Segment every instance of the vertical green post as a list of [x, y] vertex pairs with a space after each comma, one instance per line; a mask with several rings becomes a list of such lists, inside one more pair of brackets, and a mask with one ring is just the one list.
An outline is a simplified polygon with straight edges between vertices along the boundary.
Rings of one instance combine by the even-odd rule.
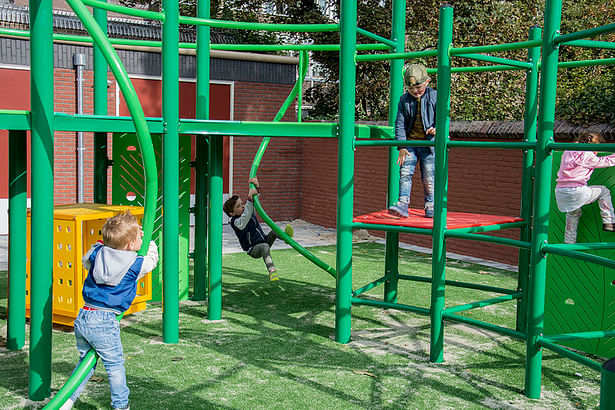
[[179, 13], [178, 2], [173, 0], [164, 0], [165, 20], [163, 26], [162, 55], [163, 70], [162, 87], [162, 109], [164, 125], [163, 142], [163, 287], [163, 342], [168, 343], [178, 343], [179, 329], [179, 180], [179, 32]]
[[6, 347], [10, 350], [21, 350], [25, 344], [25, 313], [26, 271], [26, 248], [27, 240], [26, 236], [27, 198], [27, 146], [26, 131], [10, 130], [9, 135], [9, 249], [8, 311], [7, 324], [7, 340]]
[[434, 191], [435, 197], [432, 248], [432, 276], [431, 303], [430, 362], [439, 363], [443, 361], [443, 312], [445, 305], [445, 283], [446, 251], [445, 236], [447, 213], [448, 167], [448, 149], [450, 117], [451, 73], [451, 59], [448, 51], [452, 44], [453, 22], [453, 6], [444, 3], [440, 8], [438, 50], [437, 87], [435, 155], [435, 182]]
[[612, 358], [603, 364], [601, 371], [601, 384], [600, 405], [600, 409], [606, 410], [615, 408], [615, 358]]
[[[397, 303], [398, 278], [399, 232], [386, 232], [385, 257], [385, 274], [389, 277], [384, 286], [384, 301], [391, 303]], [[389, 125], [394, 127], [397, 114], [398, 103], [403, 91], [403, 60], [396, 59], [390, 61], [390, 83], [389, 106]], [[391, 40], [397, 43], [391, 52], [398, 53], [405, 52], [405, 26], [406, 0], [394, 0], [392, 14], [392, 33]], [[398, 147], [390, 147], [388, 161], [388, 187], [387, 206], [397, 201], [399, 193], [399, 168], [396, 163], [398, 156]]]
[[[204, 300], [207, 296], [207, 215], [208, 175], [209, 152], [208, 139], [203, 136], [197, 136], [196, 147], [196, 156], [195, 219], [194, 275], [194, 285], [193, 300]], [[197, 28], [197, 51], [196, 118], [201, 119], [209, 119], [210, 81], [210, 26], [200, 25]], [[206, 19], [210, 18], [210, 2], [206, 0], [199, 0], [197, 6], [197, 16]]]
[[350, 342], [351, 326], [352, 259], [352, 239], [354, 152], [353, 143], [354, 139], [356, 68], [355, 64], [356, 48], [356, 40], [357, 4], [356, 0], [346, 0], [341, 2], [340, 35], [340, 79], [338, 151], [337, 220], [336, 288], [335, 315], [335, 341], [342, 343]]
[[223, 136], [209, 136], [209, 153], [208, 164], [209, 168], [207, 182], [209, 190], [208, 210], [209, 214], [208, 235], [207, 234], [208, 246], [208, 266], [208, 286], [207, 290], [208, 294], [208, 320], [221, 320], [222, 292], [222, 246], [223, 186]]
[[[94, 132], [94, 182], [93, 186], [94, 202], [107, 204], [107, 171], [108, 163], [107, 140], [107, 133], [99, 132]], [[94, 114], [99, 115], [107, 115], [108, 111], [108, 87], [107, 83], [108, 77], [108, 66], [100, 47], [94, 42], [93, 50], [94, 90]], [[100, 8], [93, 8], [93, 14], [94, 18], [99, 25], [105, 35], [107, 34], [107, 11]]]
[[29, 397], [36, 402], [50, 396], [52, 332], [53, 235], [54, 159], [53, 112], [54, 112], [52, 2], [44, 0], [30, 0], [31, 61], [31, 146], [32, 180], [37, 182], [32, 187], [31, 226], [31, 247], [30, 342]]
[[[538, 87], [540, 51], [538, 47], [528, 49], [528, 61], [534, 66], [526, 72], [526, 83], [524, 123], [524, 141], [531, 142], [536, 142]], [[520, 230], [520, 240], [529, 242], [531, 238], [531, 228], [533, 197], [533, 171], [534, 149], [526, 149], [523, 154], [522, 171], [521, 216], [528, 224]], [[518, 288], [523, 294], [517, 305], [516, 331], [526, 332], [527, 295], [527, 289], [529, 274], [530, 252], [525, 249], [519, 249]], [[540, 38], [541, 30], [539, 26], [532, 26], [529, 33], [529, 40], [535, 40]]]
[[539, 398], [541, 389], [542, 351], [539, 341], [542, 337], [544, 322], [546, 267], [547, 263], [546, 256], [542, 254], [541, 248], [548, 241], [548, 230], [552, 167], [552, 156], [546, 145], [553, 141], [558, 59], [558, 48], [554, 42], [555, 37], [559, 35], [561, 16], [561, 1], [553, 0], [547, 0], [545, 12], [539, 99], [538, 131], [536, 151], [536, 170], [534, 204], [534, 213], [530, 254], [530, 282], [528, 290], [527, 343], [525, 386], [525, 395], [530, 398]]

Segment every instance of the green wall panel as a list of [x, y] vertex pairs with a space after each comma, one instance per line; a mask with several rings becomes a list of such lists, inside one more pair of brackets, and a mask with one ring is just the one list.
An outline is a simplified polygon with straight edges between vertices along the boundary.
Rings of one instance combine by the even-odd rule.
[[[603, 330], [615, 330], [615, 270], [583, 261], [552, 255], [548, 255], [544, 335], [564, 333]], [[615, 242], [615, 233], [602, 231], [602, 223], [597, 202], [582, 207], [583, 214], [579, 223], [577, 239], [577, 243], [602, 242]], [[589, 353], [607, 357], [615, 357], [615, 338], [596, 339], [565, 342], [567, 346]], [[553, 194], [551, 198], [551, 206], [549, 224], [549, 243], [564, 243], [565, 214], [559, 211]], [[611, 168], [595, 169], [588, 185], [604, 185], [611, 189], [615, 186], [615, 169]], [[562, 152], [554, 152], [552, 189], [555, 189], [555, 180], [561, 159]], [[597, 255], [615, 260], [615, 250], [589, 251]]]
[[[113, 133], [113, 156], [114, 164], [112, 168], [112, 203], [120, 205], [136, 205], [143, 206], [144, 181], [142, 161], [136, 134], [132, 133]], [[189, 267], [188, 258], [190, 227], [189, 222], [190, 188], [190, 135], [180, 135], [179, 171], [180, 181], [179, 243], [179, 296], [180, 300], [187, 300], [189, 287], [188, 278]], [[161, 134], [152, 134], [158, 172], [158, 193], [156, 218], [152, 237], [159, 247], [161, 258], [159, 265], [152, 273], [152, 301], [158, 301], [162, 300], [162, 227], [162, 139]]]

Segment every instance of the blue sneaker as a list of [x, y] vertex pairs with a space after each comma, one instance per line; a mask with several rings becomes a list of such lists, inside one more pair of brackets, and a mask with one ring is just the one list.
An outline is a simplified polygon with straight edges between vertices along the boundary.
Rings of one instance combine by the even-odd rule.
[[397, 204], [393, 205], [388, 208], [389, 215], [390, 214], [394, 216], [406, 218], [409, 216], [408, 213], [408, 203], [398, 202]]
[[434, 207], [432, 202], [431, 204], [429, 204], [425, 205], [425, 216], [428, 218], [433, 218], [434, 216]]

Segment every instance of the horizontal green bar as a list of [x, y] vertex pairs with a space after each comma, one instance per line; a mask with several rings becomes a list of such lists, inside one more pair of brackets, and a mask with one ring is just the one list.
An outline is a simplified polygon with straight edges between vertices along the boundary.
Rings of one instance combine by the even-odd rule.
[[[196, 119], [180, 119], [180, 133], [187, 134], [212, 135], [257, 136], [284, 137], [314, 137], [321, 138], [325, 137], [334, 138], [338, 138], [338, 123], [286, 122], [235, 121], [200, 120]], [[355, 124], [355, 136], [362, 138], [379, 138], [388, 137], [392, 131], [392, 127], [360, 124]]]
[[357, 33], [362, 35], [368, 38], [378, 41], [391, 47], [396, 47], [397, 43], [391, 40], [381, 36], [377, 35], [366, 30], [365, 29], [357, 28]]
[[328, 32], [339, 31], [340, 24], [284, 24], [264, 23], [250, 22], [228, 21], [184, 16], [180, 16], [179, 21], [180, 24], [185, 24], [200, 25], [220, 28], [248, 30], [257, 30], [283, 32]]
[[566, 43], [563, 45], [570, 46], [592, 48], [611, 49], [615, 49], [615, 42], [600, 41], [588, 40], [574, 40]]
[[126, 7], [115, 4], [103, 2], [95, 0], [83, 0], [83, 4], [93, 7], [110, 11], [121, 14], [144, 18], [147, 19], [156, 20], [164, 22], [165, 18], [164, 14], [162, 13], [139, 9]]
[[360, 295], [384, 283], [388, 279], [386, 275], [356, 290], [352, 293], [352, 296], [355, 297]]
[[536, 145], [536, 142], [518, 142], [514, 141], [506, 142], [482, 141], [464, 141], [452, 140], [447, 143], [447, 147], [474, 148], [490, 148], [513, 149], [534, 149]]
[[[356, 147], [357, 146], [434, 146], [435, 142], [427, 140], [361, 140], [357, 139], [354, 143]], [[391, 126], [391, 134], [393, 134], [393, 130]]]
[[423, 50], [425, 51], [413, 52], [399, 53], [377, 54], [369, 54], [357, 55], [356, 58], [357, 61], [379, 61], [384, 60], [407, 59], [412, 59], [426, 57], [433, 57], [437, 55], [437, 50]]
[[486, 235], [481, 235], [469, 233], [459, 232], [452, 230], [447, 230], [444, 237], [478, 241], [485, 242], [502, 245], [515, 247], [523, 249], [530, 249], [530, 242], [521, 241], [508, 238], [497, 237]]
[[533, 64], [528, 62], [496, 57], [488, 55], [472, 53], [470, 54], [460, 54], [456, 57], [462, 58], [473, 59], [473, 60], [489, 62], [494, 63], [499, 63], [505, 65], [527, 69], [533, 68]]
[[356, 222], [352, 224], [352, 229], [363, 229], [383, 231], [396, 232], [412, 234], [432, 235], [433, 231], [432, 229], [421, 228], [417, 228], [401, 226], [379, 224], [357, 223]]
[[604, 257], [589, 254], [582, 252], [570, 250], [565, 249], [548, 245], [546, 245], [541, 248], [542, 252], [571, 258], [597, 264], [597, 265], [604, 266], [611, 268], [615, 268], [615, 261]]
[[452, 313], [448, 313], [444, 309], [443, 314], [444, 319], [446, 319], [463, 323], [488, 330], [511, 337], [515, 339], [522, 340], [526, 340], [526, 336], [525, 334], [511, 329], [496, 325], [473, 319]]
[[562, 356], [570, 359], [586, 366], [594, 370], [601, 372], [602, 365], [598, 363], [557, 344], [551, 342], [543, 338], [538, 340], [538, 344]]
[[528, 222], [522, 221], [518, 221], [520, 222], [515, 222], [500, 224], [481, 226], [477, 226], [464, 228], [452, 229], [448, 230], [449, 232], [468, 233], [487, 232], [492, 231], [496, 231], [506, 229], [521, 228], [526, 226]]
[[[212, 44], [210, 48], [213, 50], [238, 51], [284, 51], [288, 50], [297, 51], [305, 50], [314, 51], [339, 51], [340, 46], [336, 44], [301, 44], [297, 45], [285, 44]], [[389, 50], [388, 46], [384, 44], [357, 44], [357, 50]], [[194, 48], [196, 48], [196, 44], [194, 44]]]
[[575, 340], [587, 340], [600, 338], [611, 337], [615, 337], [615, 330], [610, 331], [594, 331], [573, 333], [553, 335], [545, 336], [544, 339], [553, 342], [557, 342]]
[[[569, 143], [560, 143], [552, 142], [547, 144], [546, 148], [549, 150], [554, 150], [558, 151], [562, 150], [585, 151], [595, 151], [597, 147], [595, 144]], [[611, 152], [615, 152], [615, 143], [604, 143], [599, 145], [600, 151]]]
[[509, 301], [517, 299], [523, 296], [523, 292], [517, 292], [517, 293], [506, 295], [501, 296], [484, 300], [461, 305], [456, 306], [448, 308], [445, 308], [445, 311], [449, 313], [456, 313], [476, 308], [488, 306]]
[[0, 110], [0, 129], [7, 130], [31, 130], [31, 120], [29, 111], [19, 110]]
[[[445, 285], [455, 287], [465, 288], [477, 290], [493, 292], [494, 293], [513, 294], [517, 292], [517, 290], [513, 290], [475, 283], [462, 282], [449, 280], [445, 280]], [[416, 276], [408, 275], [399, 275], [398, 278], [400, 279], [428, 283], [432, 283], [431, 277]]]
[[536, 40], [531, 40], [519, 42], [493, 45], [466, 47], [452, 48], [450, 51], [450, 55], [456, 55], [472, 53], [477, 53], [494, 52], [515, 50], [524, 49], [535, 47], [539, 47], [543, 44], [541, 39]]
[[429, 315], [429, 309], [420, 307], [407, 305], [367, 299], [351, 297], [351, 303], [357, 305], [367, 305], [384, 308], [390, 309], [394, 309], [413, 312], [424, 315]]
[[558, 36], [554, 38], [554, 42], [556, 45], [561, 44], [575, 40], [577, 40], [594, 37], [611, 32], [615, 32], [615, 23], [610, 24], [585, 30], [567, 34]]
[[562, 62], [558, 63], [558, 68], [571, 68], [591, 66], [602, 65], [611, 65], [615, 64], [615, 58], [608, 58], [606, 59], [600, 59], [588, 60], [574, 61]]
[[559, 244], [550, 244], [549, 246], [553, 248], [572, 250], [579, 251], [591, 250], [610, 249], [615, 249], [615, 242], [597, 242], [593, 243], [586, 243], [564, 244], [565, 243]]
[[516, 67], [501, 65], [497, 65], [495, 66], [486, 66], [464, 67], [455, 67], [450, 70], [454, 73], [465, 73], [484, 72], [488, 72], [511, 71], [518, 71], [525, 70], [525, 68]]
[[[54, 118], [54, 129], [57, 131], [65, 131], [76, 132], [80, 131], [87, 132], [135, 132], [134, 124], [131, 117], [117, 117], [97, 115], [73, 115], [61, 113], [55, 113]], [[162, 118], [146, 118], [149, 129], [151, 133], [163, 133], [163, 122]]]

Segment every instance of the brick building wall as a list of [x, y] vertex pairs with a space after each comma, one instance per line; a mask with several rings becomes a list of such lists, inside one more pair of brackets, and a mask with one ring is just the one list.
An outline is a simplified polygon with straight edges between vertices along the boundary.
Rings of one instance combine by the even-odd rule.
[[[298, 138], [272, 138], [261, 161], [257, 174], [263, 190], [260, 199], [266, 212], [275, 220], [289, 220], [299, 218], [301, 206], [301, 179], [303, 155], [302, 150], [302, 140]], [[246, 121], [272, 121], [292, 88], [292, 85], [281, 85], [266, 83], [256, 83], [236, 82], [234, 88], [234, 119]], [[263, 138], [241, 137], [234, 137], [233, 144], [233, 193], [245, 198], [248, 188], [247, 182], [252, 162]], [[296, 112], [293, 104], [281, 120], [283, 121], [296, 121]]]

